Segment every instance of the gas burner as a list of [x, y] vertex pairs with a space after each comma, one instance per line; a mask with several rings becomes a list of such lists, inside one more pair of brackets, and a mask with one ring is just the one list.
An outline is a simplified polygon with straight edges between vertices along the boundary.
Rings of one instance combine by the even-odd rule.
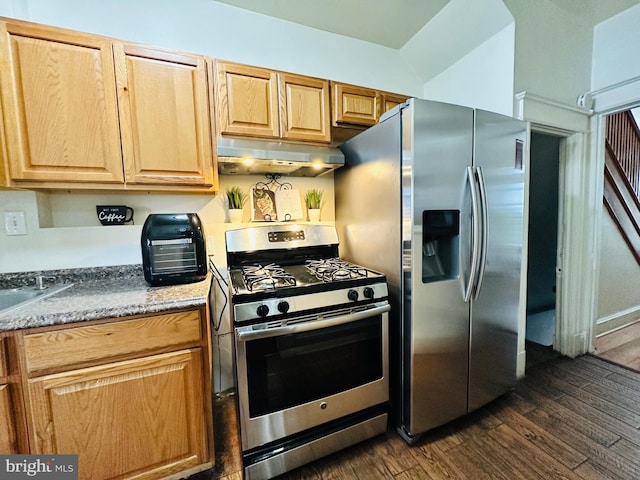
[[313, 273], [316, 277], [324, 282], [336, 281], [350, 279], [363, 278], [368, 276], [368, 271], [364, 268], [336, 258], [316, 260], [309, 260], [304, 263], [307, 269]]
[[249, 291], [259, 291], [272, 290], [278, 287], [287, 286], [296, 286], [296, 281], [294, 277], [277, 264], [272, 263], [267, 265], [253, 265], [242, 267], [242, 276]]

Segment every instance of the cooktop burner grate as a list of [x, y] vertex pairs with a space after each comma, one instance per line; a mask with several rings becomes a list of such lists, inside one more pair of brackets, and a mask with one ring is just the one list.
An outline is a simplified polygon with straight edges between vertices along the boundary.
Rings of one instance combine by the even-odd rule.
[[287, 272], [280, 266], [274, 263], [266, 265], [251, 265], [242, 267], [242, 275], [248, 290], [253, 292], [258, 291], [272, 290], [279, 287], [296, 285], [296, 280], [294, 276]]
[[349, 279], [367, 278], [368, 274], [368, 270], [364, 268], [336, 258], [331, 259], [309, 260], [305, 262], [305, 266], [320, 280], [327, 282]]

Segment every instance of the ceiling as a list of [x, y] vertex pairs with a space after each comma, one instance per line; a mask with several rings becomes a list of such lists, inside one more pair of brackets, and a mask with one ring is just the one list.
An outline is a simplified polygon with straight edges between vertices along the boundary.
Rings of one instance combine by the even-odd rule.
[[451, 0], [215, 0], [223, 3], [321, 30], [354, 38], [396, 49], [400, 48], [440, 11]]
[[[222, 3], [325, 31], [350, 37], [396, 49], [401, 48], [443, 8], [452, 0], [215, 0]], [[592, 26], [640, 2], [640, 0], [546, 0], [576, 19]]]

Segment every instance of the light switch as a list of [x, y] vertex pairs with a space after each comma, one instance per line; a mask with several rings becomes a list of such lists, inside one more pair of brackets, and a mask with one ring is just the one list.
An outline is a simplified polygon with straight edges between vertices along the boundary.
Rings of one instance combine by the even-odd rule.
[[27, 233], [25, 215], [24, 211], [16, 211], [12, 212], [5, 212], [4, 215], [5, 227], [5, 231], [6, 235], [10, 236], [17, 235], [26, 235]]

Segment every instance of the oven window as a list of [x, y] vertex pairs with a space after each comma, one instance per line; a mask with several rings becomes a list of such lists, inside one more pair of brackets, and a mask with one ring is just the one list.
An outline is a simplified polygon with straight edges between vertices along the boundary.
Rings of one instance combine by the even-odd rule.
[[342, 325], [301, 333], [249, 341], [246, 345], [246, 360], [250, 417], [255, 417], [312, 401], [380, 379], [383, 374], [382, 315]]

